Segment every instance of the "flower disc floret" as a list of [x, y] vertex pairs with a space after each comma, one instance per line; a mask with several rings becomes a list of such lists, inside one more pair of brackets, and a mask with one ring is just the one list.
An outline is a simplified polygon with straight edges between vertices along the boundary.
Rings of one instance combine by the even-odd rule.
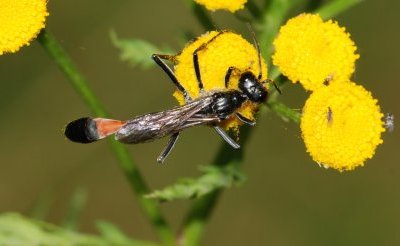
[[349, 81], [350, 77], [355, 69], [355, 61], [360, 57], [356, 52], [356, 47], [344, 27], [340, 27], [337, 23], [331, 20], [324, 22], [319, 15], [307, 14], [302, 14], [291, 19], [283, 26], [274, 42], [275, 50], [273, 57], [273, 61], [274, 65], [278, 66], [281, 72], [290, 79], [293, 83], [300, 82], [305, 89], [313, 91], [323, 86], [327, 79], [331, 80], [330, 83]]
[[372, 97], [370, 92], [366, 90], [361, 86], [350, 82], [333, 84], [320, 89], [312, 93], [304, 105], [301, 121], [301, 128], [302, 134], [307, 150], [316, 162], [340, 171], [347, 170], [351, 170], [358, 166], [362, 166], [365, 160], [373, 157], [376, 147], [383, 142], [381, 138], [381, 133], [385, 131], [382, 119], [383, 115], [380, 108], [377, 104], [377, 100]]
[[[238, 89], [238, 81], [240, 77], [240, 73], [233, 73], [229, 82], [229, 89], [225, 88], [225, 78], [227, 71], [231, 66], [236, 68], [243, 72], [250, 71], [255, 75], [259, 75], [258, 55], [257, 50], [246, 40], [239, 35], [229, 31], [225, 31], [206, 45], [206, 43], [220, 33], [213, 30], [201, 36], [194, 41], [188, 44], [176, 58], [175, 75], [182, 85], [187, 91], [191, 98], [195, 99], [201, 96], [199, 90], [198, 84], [193, 63], [193, 53], [200, 46], [204, 45], [204, 49], [200, 50], [198, 53], [200, 71], [205, 93], [212, 93], [215, 91], [222, 91], [230, 89]], [[247, 101], [238, 111], [244, 116], [254, 121], [254, 115], [259, 105]], [[222, 126], [227, 129], [237, 129], [242, 123], [236, 117], [232, 117], [222, 122]], [[181, 92], [176, 90], [173, 95], [181, 105], [185, 104], [183, 96]], [[267, 79], [267, 68], [264, 60], [262, 59], [262, 80]]]
[[195, 0], [195, 2], [204, 6], [209, 10], [213, 11], [218, 10], [227, 10], [231, 12], [234, 12], [243, 8], [245, 3], [248, 1], [246, 0], [228, 0], [230, 1], [224, 0]]
[[45, 19], [48, 14], [46, 8], [47, 0], [1, 0], [0, 7], [0, 55], [7, 52], [15, 52], [25, 45], [29, 45], [29, 42], [36, 37], [39, 32], [45, 25]]

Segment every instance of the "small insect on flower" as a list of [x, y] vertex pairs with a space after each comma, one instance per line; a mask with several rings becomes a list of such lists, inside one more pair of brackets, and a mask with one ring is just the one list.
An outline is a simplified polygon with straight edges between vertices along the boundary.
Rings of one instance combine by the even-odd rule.
[[332, 121], [333, 119], [333, 113], [331, 107], [328, 107], [327, 116], [327, 121], [329, 125]]
[[[253, 126], [256, 122], [237, 111], [248, 102], [257, 105], [266, 101], [268, 92], [264, 84], [272, 81], [263, 78], [261, 57], [258, 45], [253, 34], [257, 55], [258, 75], [254, 74], [250, 69], [245, 70], [232, 66], [227, 66], [223, 80], [224, 89], [205, 90], [202, 78], [202, 73], [200, 64], [201, 54], [205, 52], [208, 46], [231, 31], [220, 31], [194, 50], [191, 55], [196, 81], [198, 95], [194, 98], [189, 90], [184, 87], [172, 70], [162, 59], [176, 62], [178, 56], [154, 54], [152, 58], [170, 78], [179, 92], [183, 95], [184, 103], [180, 106], [163, 111], [138, 116], [130, 120], [124, 121], [100, 118], [83, 118], [70, 122], [65, 129], [65, 136], [72, 141], [82, 143], [91, 143], [115, 133], [115, 139], [123, 143], [134, 144], [148, 142], [170, 135], [170, 141], [156, 160], [162, 163], [175, 145], [181, 131], [186, 128], [198, 125], [207, 125], [213, 127], [220, 136], [230, 145], [236, 149], [241, 147], [218, 125], [229, 119], [235, 118], [242, 123]], [[233, 76], [238, 76], [237, 87], [233, 88], [231, 85]]]
[[393, 132], [394, 130], [394, 115], [391, 113], [387, 113], [384, 118], [385, 126], [385, 127], [389, 132]]

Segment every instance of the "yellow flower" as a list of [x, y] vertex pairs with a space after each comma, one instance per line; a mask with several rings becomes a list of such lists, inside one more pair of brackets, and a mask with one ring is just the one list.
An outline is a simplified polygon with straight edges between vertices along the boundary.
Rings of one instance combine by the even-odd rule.
[[305, 89], [313, 91], [323, 86], [326, 79], [331, 80], [330, 83], [348, 81], [355, 68], [355, 61], [360, 57], [356, 53], [356, 47], [349, 34], [345, 32], [345, 28], [340, 26], [335, 22], [331, 20], [324, 22], [318, 15], [308, 14], [302, 14], [289, 20], [280, 30], [279, 34], [274, 42], [275, 50], [273, 57], [273, 63], [280, 68], [281, 72], [290, 79], [293, 83], [300, 82]]
[[199, 0], [194, 0], [199, 4], [204, 5], [208, 10], [213, 11], [222, 9], [227, 10], [231, 11], [229, 12], [234, 12], [243, 8], [245, 3], [248, 1], [246, 0]]
[[304, 105], [301, 121], [302, 136], [304, 140], [307, 150], [315, 161], [319, 164], [336, 169], [340, 171], [347, 170], [351, 170], [358, 166], [362, 166], [365, 160], [373, 157], [376, 147], [383, 142], [381, 138], [381, 133], [385, 131], [380, 108], [377, 104], [377, 100], [372, 97], [370, 92], [366, 90], [361, 86], [348, 81], [347, 83], [336, 83], [322, 88], [312, 93]]
[[[254, 75], [259, 75], [258, 55], [257, 50], [247, 41], [239, 35], [228, 31], [225, 31], [212, 41], [206, 45], [204, 49], [198, 52], [200, 72], [205, 91], [226, 90], [224, 82], [225, 76], [229, 67], [233, 66], [241, 71], [251, 71]], [[176, 57], [175, 75], [182, 85], [188, 92], [189, 95], [194, 99], [199, 97], [199, 88], [193, 64], [193, 54], [196, 49], [220, 33], [213, 31], [205, 34], [187, 45]], [[254, 115], [258, 108], [256, 104], [247, 101], [238, 111], [242, 115], [254, 121]], [[238, 126], [242, 124], [236, 117], [232, 117], [221, 123], [221, 126], [227, 129], [237, 130]], [[233, 73], [230, 79], [229, 85], [230, 89], [236, 89], [240, 75], [237, 73]], [[176, 89], [173, 95], [182, 106], [185, 102], [182, 93]], [[264, 60], [262, 58], [262, 80], [267, 79], [267, 68]]]
[[15, 52], [25, 45], [29, 45], [29, 42], [36, 37], [39, 32], [45, 25], [45, 19], [48, 14], [46, 8], [47, 0], [1, 0], [0, 5], [0, 55], [7, 52]]

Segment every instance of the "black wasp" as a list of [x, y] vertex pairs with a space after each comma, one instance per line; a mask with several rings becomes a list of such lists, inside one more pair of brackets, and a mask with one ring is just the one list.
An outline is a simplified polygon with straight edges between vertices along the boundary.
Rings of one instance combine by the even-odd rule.
[[225, 131], [218, 126], [218, 123], [233, 115], [246, 124], [253, 126], [256, 123], [236, 112], [247, 100], [258, 104], [266, 101], [268, 93], [263, 84], [269, 82], [269, 80], [261, 81], [262, 76], [261, 67], [261, 58], [258, 44], [253, 33], [253, 38], [258, 54], [259, 73], [257, 76], [249, 71], [241, 72], [238, 84], [238, 89], [228, 89], [229, 81], [233, 72], [240, 72], [236, 67], [228, 67], [225, 77], [225, 84], [226, 90], [209, 92], [204, 92], [199, 63], [199, 58], [198, 53], [222, 34], [229, 31], [221, 31], [208, 41], [198, 47], [193, 53], [193, 64], [200, 92], [200, 98], [192, 99], [176, 77], [174, 73], [171, 69], [163, 60], [172, 60], [174, 56], [155, 54], [151, 57], [169, 77], [176, 87], [185, 96], [186, 104], [163, 111], [142, 115], [126, 121], [98, 118], [81, 118], [71, 122], [66, 126], [65, 133], [66, 137], [72, 141], [82, 143], [90, 143], [115, 133], [115, 139], [123, 143], [132, 144], [148, 142], [170, 135], [170, 139], [167, 145], [156, 160], [162, 163], [175, 145], [181, 131], [186, 128], [198, 125], [207, 125], [212, 126], [221, 137], [235, 149], [240, 148], [240, 145], [233, 140]]

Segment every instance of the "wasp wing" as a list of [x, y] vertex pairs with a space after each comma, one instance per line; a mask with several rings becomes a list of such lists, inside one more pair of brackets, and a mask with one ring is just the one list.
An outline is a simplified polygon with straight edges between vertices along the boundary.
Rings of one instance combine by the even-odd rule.
[[198, 125], [202, 125], [219, 122], [220, 120], [217, 115], [211, 115], [203, 113], [202, 111], [213, 103], [213, 97], [210, 95], [198, 99], [181, 106], [175, 107], [171, 109], [159, 112], [144, 114], [146, 115], [139, 116], [127, 121], [125, 125], [118, 130], [115, 135], [116, 140], [125, 143], [132, 144], [148, 142], [161, 138], [167, 135], [171, 135], [180, 131], [186, 128]]

